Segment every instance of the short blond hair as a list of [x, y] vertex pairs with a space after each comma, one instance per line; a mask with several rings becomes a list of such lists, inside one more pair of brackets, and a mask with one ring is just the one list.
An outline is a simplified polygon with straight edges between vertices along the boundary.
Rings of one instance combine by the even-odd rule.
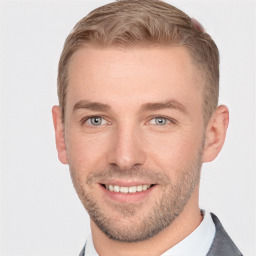
[[58, 70], [58, 95], [63, 121], [65, 114], [65, 102], [68, 83], [68, 67], [69, 61], [74, 52], [85, 45], [92, 45], [98, 47], [132, 47], [139, 46], [143, 47], [165, 45], [177, 45], [186, 47], [191, 55], [192, 59], [199, 69], [205, 82], [203, 92], [203, 115], [206, 124], [218, 105], [219, 85], [219, 54], [217, 46], [209, 35], [192, 19], [186, 14], [172, 5], [159, 0], [120, 0], [100, 7], [94, 10], [78, 22], [67, 38], [60, 58]]

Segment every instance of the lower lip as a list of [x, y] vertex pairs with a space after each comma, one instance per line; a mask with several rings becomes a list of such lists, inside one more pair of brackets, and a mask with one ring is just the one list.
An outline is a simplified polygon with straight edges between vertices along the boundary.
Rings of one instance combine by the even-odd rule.
[[104, 186], [100, 185], [99, 185], [104, 194], [109, 198], [114, 201], [121, 203], [132, 203], [139, 202], [147, 198], [152, 192], [155, 189], [156, 185], [155, 185], [144, 191], [132, 193], [126, 193], [114, 192], [107, 190]]

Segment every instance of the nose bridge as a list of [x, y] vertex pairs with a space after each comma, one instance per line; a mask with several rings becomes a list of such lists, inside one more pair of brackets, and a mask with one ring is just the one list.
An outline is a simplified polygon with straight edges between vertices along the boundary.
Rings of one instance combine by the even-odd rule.
[[114, 133], [112, 138], [113, 138], [111, 150], [108, 153], [108, 158], [109, 164], [115, 165], [122, 169], [129, 169], [135, 166], [141, 165], [145, 162], [146, 156], [142, 143], [141, 138], [141, 131], [139, 127], [133, 124], [129, 124], [129, 122], [125, 122], [117, 126]]

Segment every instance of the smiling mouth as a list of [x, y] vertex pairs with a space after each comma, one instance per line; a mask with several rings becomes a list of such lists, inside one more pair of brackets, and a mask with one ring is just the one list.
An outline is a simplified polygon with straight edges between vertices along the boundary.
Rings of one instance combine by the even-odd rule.
[[155, 185], [153, 184], [146, 184], [134, 186], [125, 187], [123, 186], [113, 185], [109, 184], [111, 185], [102, 184], [103, 187], [107, 190], [112, 192], [128, 194], [126, 193], [133, 193], [145, 191]]

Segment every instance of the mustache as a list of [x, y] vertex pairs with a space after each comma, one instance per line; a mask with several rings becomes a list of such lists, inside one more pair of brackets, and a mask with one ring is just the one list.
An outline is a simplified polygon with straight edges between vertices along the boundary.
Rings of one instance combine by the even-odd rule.
[[127, 169], [121, 169], [117, 166], [113, 166], [103, 170], [97, 170], [88, 175], [87, 179], [86, 184], [89, 185], [96, 183], [103, 183], [111, 179], [130, 180], [142, 180], [148, 183], [153, 184], [160, 184], [164, 185], [170, 183], [170, 179], [167, 175], [153, 170], [140, 167], [135, 167]]

